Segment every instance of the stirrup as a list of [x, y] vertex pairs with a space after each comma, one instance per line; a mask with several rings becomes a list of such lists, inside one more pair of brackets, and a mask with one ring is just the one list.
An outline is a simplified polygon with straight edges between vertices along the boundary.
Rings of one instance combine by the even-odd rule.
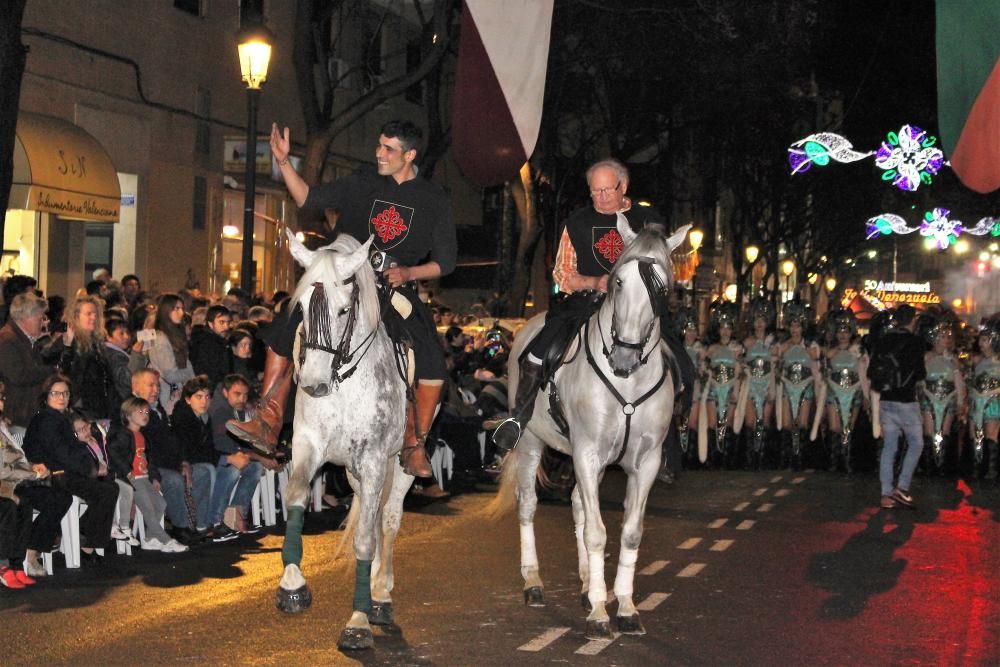
[[[502, 451], [510, 451], [515, 448], [521, 436], [522, 427], [515, 417], [509, 417], [498, 425], [491, 437], [491, 440], [496, 447]], [[517, 430], [517, 434], [513, 441], [513, 444], [507, 445], [497, 440], [497, 435], [508, 423], [512, 423]]]

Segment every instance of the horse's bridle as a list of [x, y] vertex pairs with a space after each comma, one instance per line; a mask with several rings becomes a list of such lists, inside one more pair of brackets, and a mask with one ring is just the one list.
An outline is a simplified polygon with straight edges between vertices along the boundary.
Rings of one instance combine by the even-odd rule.
[[[349, 309], [347, 313], [348, 320], [336, 345], [332, 344], [330, 313], [329, 306], [323, 284], [319, 282], [314, 283], [309, 305], [309, 323], [305, 334], [299, 333], [302, 338], [299, 354], [299, 366], [304, 363], [306, 351], [312, 349], [323, 351], [331, 355], [331, 379], [334, 384], [338, 384], [351, 376], [364, 356], [370, 348], [378, 331], [378, 326], [373, 327], [371, 332], [352, 351], [351, 344], [357, 320], [360, 292], [355, 277], [351, 276], [340, 283], [340, 286], [352, 285]], [[357, 354], [357, 362], [345, 371], [341, 372], [343, 368], [355, 360]]]
[[618, 336], [616, 311], [612, 303], [611, 340], [612, 344], [609, 350], [601, 331], [603, 354], [608, 359], [617, 348], [633, 349], [639, 351], [639, 356], [635, 364], [624, 370], [614, 370], [617, 376], [627, 378], [639, 366], [645, 364], [656, 345], [646, 350], [655, 325], [660, 315], [662, 298], [666, 292], [667, 286], [656, 273], [654, 266], [658, 263], [669, 276], [671, 271], [660, 260], [646, 256], [635, 256], [627, 259], [624, 263], [635, 261], [638, 265], [640, 277], [647, 291], [653, 314], [642, 339], [638, 342], [624, 341]]

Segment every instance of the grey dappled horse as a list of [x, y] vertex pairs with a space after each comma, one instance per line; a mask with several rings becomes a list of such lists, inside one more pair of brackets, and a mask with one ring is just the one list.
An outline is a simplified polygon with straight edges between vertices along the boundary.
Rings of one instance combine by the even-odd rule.
[[289, 507], [282, 557], [285, 566], [277, 596], [278, 609], [289, 612], [302, 611], [311, 604], [311, 594], [300, 569], [304, 510], [310, 494], [310, 483], [317, 470], [327, 462], [345, 466], [355, 497], [351, 512], [356, 524], [353, 543], [356, 566], [353, 612], [337, 643], [343, 649], [371, 648], [373, 640], [370, 624], [392, 624], [391, 592], [393, 585], [392, 553], [402, 514], [403, 498], [414, 477], [404, 474], [396, 456], [403, 442], [406, 386], [395, 357], [395, 349], [382, 324], [374, 272], [368, 260], [369, 241], [363, 245], [344, 233], [332, 244], [314, 251], [308, 250], [289, 233], [290, 248], [294, 258], [306, 269], [289, 306], [300, 305], [304, 321], [297, 336], [294, 357], [298, 385], [293, 426], [292, 453], [293, 468], [285, 499]]
[[[588, 609], [586, 636], [592, 639], [613, 637], [606, 608], [607, 594], [604, 572], [606, 533], [599, 508], [599, 485], [607, 466], [617, 462], [628, 475], [619, 559], [614, 591], [618, 601], [617, 624], [620, 633], [645, 634], [632, 598], [633, 582], [647, 498], [660, 466], [661, 448], [671, 421], [675, 382], [669, 371], [669, 350], [660, 338], [660, 297], [673, 283], [671, 251], [683, 241], [689, 225], [667, 238], [659, 228], [649, 227], [634, 235], [621, 214], [617, 226], [627, 245], [609, 278], [608, 296], [573, 341], [552, 381], [562, 402], [570, 437], [563, 436], [549, 412], [549, 386], [537, 393], [535, 411], [519, 442], [505, 462], [498, 505], [516, 493], [521, 542], [521, 572], [524, 579], [524, 601], [532, 607], [545, 604], [532, 523], [537, 505], [535, 476], [545, 444], [572, 457], [576, 478], [572, 499], [584, 607]], [[529, 321], [518, 335], [509, 359], [509, 397], [516, 397], [519, 356], [544, 323], [542, 314]]]

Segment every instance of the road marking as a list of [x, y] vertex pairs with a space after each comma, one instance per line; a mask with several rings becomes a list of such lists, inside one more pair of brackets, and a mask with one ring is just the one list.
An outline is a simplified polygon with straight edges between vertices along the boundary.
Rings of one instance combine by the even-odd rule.
[[615, 633], [611, 639], [605, 639], [591, 640], [575, 651], [576, 654], [593, 656], [598, 654], [613, 643], [620, 635], [620, 633]]
[[758, 507], [757, 512], [768, 512], [776, 506], [772, 503], [764, 503]]
[[805, 477], [797, 477], [791, 480], [792, 485], [793, 484], [799, 484], [805, 481]]
[[736, 530], [749, 530], [755, 525], [756, 521], [754, 520], [745, 520], [736, 526]]
[[640, 575], [654, 575], [660, 571], [671, 562], [667, 560], [659, 560], [653, 562], [638, 573]]
[[653, 592], [647, 598], [636, 606], [637, 611], [652, 611], [665, 600], [670, 597], [671, 593]]
[[776, 491], [775, 494], [776, 497], [783, 497], [788, 495], [791, 493], [791, 489], [783, 488]]
[[706, 563], [692, 563], [681, 570], [676, 576], [682, 578], [690, 578], [695, 576], [699, 573], [706, 567]]
[[760, 496], [766, 493], [769, 490], [765, 487], [763, 487], [755, 490], [752, 495], [755, 496]]
[[702, 540], [702, 538], [689, 538], [676, 548], [686, 550], [692, 549], [699, 544]]
[[745, 510], [750, 504], [749, 502], [743, 502], [736, 505], [733, 509], [733, 511], [737, 511], [737, 512]]
[[547, 630], [537, 637], [517, 648], [516, 650], [532, 652], [537, 652], [543, 649], [556, 640], [565, 634], [570, 631], [571, 627], [555, 627]]
[[710, 551], [715, 551], [719, 552], [727, 550], [735, 541], [731, 539], [723, 539], [721, 540], [716, 540], [712, 547], [710, 547]]
[[783, 477], [779, 475], [774, 477], [770, 480], [770, 483], [775, 483], [780, 482], [783, 478]]
[[727, 523], [728, 519], [724, 518], [719, 518], [709, 523], [708, 526], [710, 528], [720, 528]]

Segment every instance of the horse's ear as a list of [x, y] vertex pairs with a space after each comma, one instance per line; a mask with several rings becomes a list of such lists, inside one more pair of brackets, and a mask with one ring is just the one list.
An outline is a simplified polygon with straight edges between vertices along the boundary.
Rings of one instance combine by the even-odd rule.
[[315, 252], [308, 249], [297, 239], [290, 228], [286, 228], [286, 232], [289, 242], [289, 249], [293, 257], [302, 267], [307, 268], [311, 265]]
[[626, 246], [632, 242], [636, 238], [637, 234], [633, 232], [627, 218], [620, 212], [616, 212], [617, 222], [616, 226], [619, 234], [622, 238]]
[[375, 235], [371, 235], [368, 240], [357, 249], [344, 257], [338, 258], [337, 267], [339, 273], [343, 276], [353, 275], [361, 265], [369, 261], [369, 250]]
[[666, 240], [670, 251], [672, 251], [681, 245], [684, 241], [687, 235], [688, 231], [692, 228], [692, 224], [686, 224], [681, 227], [672, 235]]

